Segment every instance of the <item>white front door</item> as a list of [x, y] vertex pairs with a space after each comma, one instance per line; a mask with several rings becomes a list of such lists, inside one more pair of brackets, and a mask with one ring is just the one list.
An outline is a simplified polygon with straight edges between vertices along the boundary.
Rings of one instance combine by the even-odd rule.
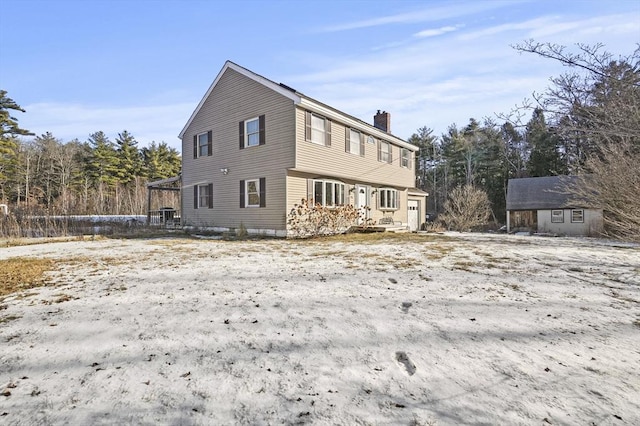
[[369, 211], [367, 208], [369, 205], [369, 188], [366, 186], [356, 185], [356, 195], [355, 206], [358, 210], [360, 214], [358, 221], [358, 224], [364, 224], [365, 220], [369, 218]]
[[408, 200], [408, 224], [410, 231], [414, 232], [418, 230], [419, 224], [419, 202], [416, 200]]

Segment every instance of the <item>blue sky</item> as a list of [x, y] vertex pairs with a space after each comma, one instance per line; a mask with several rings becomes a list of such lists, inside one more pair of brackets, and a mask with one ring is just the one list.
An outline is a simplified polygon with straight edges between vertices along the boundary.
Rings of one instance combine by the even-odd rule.
[[438, 1], [354, 1], [300, 1], [108, 0], [2, 0], [0, 7], [0, 87], [28, 112], [16, 114], [21, 126], [39, 134], [49, 131], [64, 141], [76, 138], [84, 142], [90, 133], [101, 130], [113, 139], [125, 128], [144, 146], [153, 140], [179, 148], [178, 134], [227, 59], [275, 81], [284, 83], [309, 96], [370, 123], [377, 109], [391, 112], [391, 132], [405, 140], [421, 126], [431, 127], [438, 136], [451, 124], [466, 125], [472, 116], [478, 120], [508, 111], [534, 92], [547, 88], [550, 78], [568, 70], [556, 63], [528, 54], [520, 54], [509, 46], [529, 39], [566, 45], [604, 43], [609, 52], [629, 56], [640, 41], [640, 0]]

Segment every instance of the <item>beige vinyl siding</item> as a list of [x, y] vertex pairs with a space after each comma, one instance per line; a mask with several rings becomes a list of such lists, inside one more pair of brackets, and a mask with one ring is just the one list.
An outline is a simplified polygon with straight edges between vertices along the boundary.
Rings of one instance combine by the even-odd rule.
[[[250, 229], [285, 229], [286, 185], [286, 169], [294, 166], [295, 138], [293, 101], [231, 69], [227, 69], [218, 82], [184, 133], [182, 143], [183, 157], [183, 221], [185, 225], [225, 227], [237, 227], [241, 224]], [[266, 145], [239, 149], [239, 122], [265, 114]], [[259, 178], [266, 178], [266, 208], [240, 208], [239, 181]], [[213, 182], [213, 209], [193, 209], [193, 185]], [[212, 129], [213, 149], [212, 156], [194, 159], [191, 154], [194, 135]], [[229, 170], [227, 176], [220, 172], [224, 168]]]
[[[407, 208], [408, 190], [403, 188], [396, 188], [389, 186], [379, 186], [358, 180], [346, 179], [335, 179], [345, 183], [345, 203], [355, 206], [355, 196], [354, 192], [350, 191], [356, 184], [369, 186], [369, 190], [372, 191], [383, 187], [397, 189], [399, 197], [399, 209], [391, 211], [382, 211], [378, 209], [378, 201], [379, 193], [377, 192], [371, 196], [370, 217], [376, 224], [382, 217], [391, 217], [396, 221], [406, 224], [408, 211]], [[287, 178], [287, 214], [295, 204], [299, 204], [303, 198], [306, 199], [309, 197], [308, 190], [308, 181], [315, 179], [329, 179], [322, 175], [302, 173], [294, 171], [290, 171]], [[411, 198], [416, 200], [416, 197]]]
[[338, 121], [332, 119], [331, 128], [332, 141], [329, 147], [313, 143], [305, 140], [305, 110], [301, 108], [296, 108], [296, 170], [327, 176], [385, 185], [408, 188], [415, 186], [415, 177], [413, 168], [408, 169], [400, 167], [400, 149], [397, 145], [391, 144], [393, 162], [389, 164], [378, 161], [378, 149], [377, 144], [366, 143], [367, 132], [359, 129], [365, 135], [364, 156], [359, 156], [345, 151], [345, 144], [346, 126]]

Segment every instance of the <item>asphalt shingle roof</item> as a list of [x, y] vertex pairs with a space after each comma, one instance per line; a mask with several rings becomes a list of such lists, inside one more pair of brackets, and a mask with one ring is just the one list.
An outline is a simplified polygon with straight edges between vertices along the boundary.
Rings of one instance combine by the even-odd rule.
[[565, 188], [567, 184], [574, 184], [584, 177], [580, 176], [549, 176], [547, 177], [542, 177], [509, 179], [508, 184], [506, 202], [507, 210], [533, 210], [552, 209], [586, 207], [584, 206], [572, 205], [568, 202], [572, 195], [567, 192]]

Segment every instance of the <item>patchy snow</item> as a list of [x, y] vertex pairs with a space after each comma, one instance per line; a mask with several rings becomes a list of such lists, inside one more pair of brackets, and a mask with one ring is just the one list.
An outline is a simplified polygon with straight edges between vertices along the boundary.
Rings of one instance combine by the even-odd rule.
[[179, 239], [75, 241], [0, 249], [0, 259], [23, 256], [56, 258], [62, 268], [51, 275], [57, 285], [10, 297], [0, 303], [0, 423], [14, 425], [51, 424], [401, 424], [410, 425], [499, 424], [559, 424], [640, 425], [640, 248], [582, 239], [526, 237], [509, 235], [450, 234], [356, 243], [344, 239], [313, 241], [266, 240], [239, 242]]

